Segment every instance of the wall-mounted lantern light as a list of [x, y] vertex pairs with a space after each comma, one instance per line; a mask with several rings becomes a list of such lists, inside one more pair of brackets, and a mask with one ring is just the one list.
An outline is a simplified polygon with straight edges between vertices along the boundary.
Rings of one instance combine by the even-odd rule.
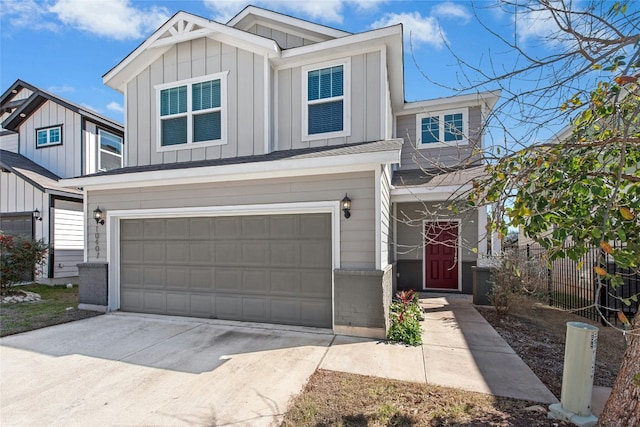
[[350, 212], [351, 206], [351, 200], [347, 195], [345, 192], [345, 197], [341, 200], [342, 209], [345, 218], [350, 218], [351, 214]]
[[98, 206], [93, 212], [93, 219], [95, 219], [96, 223], [102, 225], [104, 225], [104, 219], [103, 212]]
[[40, 211], [37, 209], [35, 209], [32, 214], [34, 219], [38, 221], [42, 221], [42, 217]]

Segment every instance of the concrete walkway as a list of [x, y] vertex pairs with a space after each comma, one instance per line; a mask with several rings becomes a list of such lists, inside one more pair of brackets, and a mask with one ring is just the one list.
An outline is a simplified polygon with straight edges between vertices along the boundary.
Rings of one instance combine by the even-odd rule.
[[419, 347], [383, 344], [377, 341], [341, 336], [336, 337], [319, 367], [325, 369], [416, 382], [423, 382], [466, 390], [544, 403], [556, 403], [557, 399], [513, 350], [473, 307], [470, 296], [460, 295], [432, 295], [420, 300], [425, 313], [423, 323], [423, 345]]

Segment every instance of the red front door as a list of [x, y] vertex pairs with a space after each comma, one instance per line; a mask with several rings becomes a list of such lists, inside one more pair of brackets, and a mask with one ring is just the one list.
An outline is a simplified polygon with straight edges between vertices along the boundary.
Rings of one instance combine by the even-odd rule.
[[454, 222], [425, 222], [425, 242], [424, 257], [425, 279], [425, 288], [430, 289], [447, 289], [458, 290], [458, 266], [457, 262], [458, 242], [458, 223]]

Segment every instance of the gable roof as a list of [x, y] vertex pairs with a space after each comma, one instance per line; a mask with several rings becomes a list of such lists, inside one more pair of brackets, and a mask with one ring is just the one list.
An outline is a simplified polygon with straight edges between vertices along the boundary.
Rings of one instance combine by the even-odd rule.
[[82, 192], [76, 189], [66, 188], [62, 187], [59, 183], [60, 178], [49, 170], [39, 165], [20, 154], [0, 149], [0, 163], [1, 173], [11, 172], [45, 193], [64, 196], [78, 199], [82, 199]]
[[322, 41], [351, 35], [352, 33], [330, 27], [280, 13], [258, 7], [249, 5], [227, 22], [228, 26], [234, 27], [242, 30], [247, 31], [255, 24], [263, 23], [271, 27], [281, 28], [286, 32], [295, 32], [299, 34], [303, 34], [305, 38], [317, 41]]
[[[61, 98], [35, 86], [18, 79], [3, 94], [0, 98], [0, 110], [8, 112], [14, 111], [2, 122], [2, 128], [17, 132], [21, 124], [26, 120], [47, 101], [53, 102], [81, 115], [93, 122], [118, 133], [124, 134], [124, 129], [123, 125], [102, 115]], [[27, 89], [32, 92], [28, 98], [16, 100], [14, 99], [23, 89]]]
[[279, 55], [280, 51], [278, 44], [273, 40], [253, 34], [192, 14], [180, 10], [119, 63], [103, 76], [103, 82], [108, 86], [123, 93], [126, 83], [148, 65], [167, 51], [175, 44], [203, 37], [211, 37], [215, 35], [216, 39], [245, 49], [263, 54]]

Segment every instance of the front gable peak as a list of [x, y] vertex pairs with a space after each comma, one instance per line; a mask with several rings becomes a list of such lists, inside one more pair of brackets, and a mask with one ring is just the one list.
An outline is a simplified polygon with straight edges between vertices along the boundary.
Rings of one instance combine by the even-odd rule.
[[204, 37], [210, 37], [257, 53], [271, 55], [280, 55], [280, 49], [276, 42], [205, 18], [182, 11], [172, 17], [123, 60], [103, 76], [103, 83], [123, 93], [126, 83], [136, 76], [139, 72], [158, 58], [176, 44]]

